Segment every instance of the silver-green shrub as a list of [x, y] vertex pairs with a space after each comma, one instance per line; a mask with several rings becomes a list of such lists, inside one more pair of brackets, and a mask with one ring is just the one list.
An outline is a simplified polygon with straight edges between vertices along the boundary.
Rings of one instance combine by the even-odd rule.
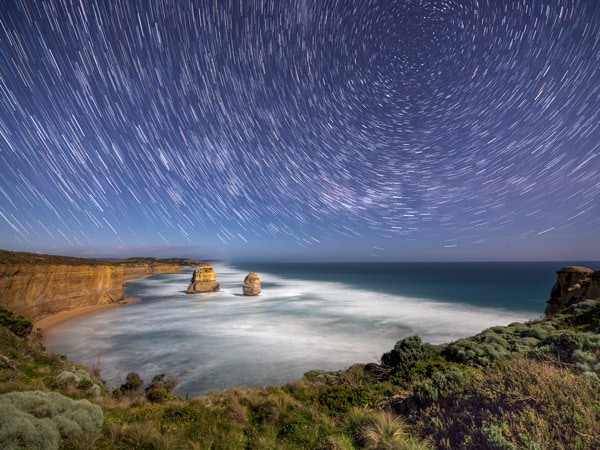
[[101, 387], [98, 384], [94, 383], [90, 376], [84, 369], [73, 367], [68, 371], [64, 371], [59, 374], [56, 380], [58, 385], [64, 387], [68, 385], [72, 385], [84, 392], [89, 396], [96, 397], [100, 396], [102, 391]]
[[103, 413], [99, 406], [93, 405], [86, 400], [73, 400], [56, 392], [27, 391], [25, 392], [12, 392], [0, 395], [0, 448], [7, 449], [58, 449], [61, 441], [85, 433], [94, 432], [101, 427], [103, 420]]

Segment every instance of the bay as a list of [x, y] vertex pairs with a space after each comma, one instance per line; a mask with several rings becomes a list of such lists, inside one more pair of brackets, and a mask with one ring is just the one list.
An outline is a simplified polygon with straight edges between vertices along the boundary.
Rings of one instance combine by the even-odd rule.
[[[46, 337], [47, 348], [88, 366], [102, 362], [102, 375], [109, 385], [119, 386], [128, 372], [137, 371], [147, 383], [158, 373], [170, 373], [180, 380], [178, 395], [196, 395], [233, 386], [279, 385], [298, 378], [311, 369], [338, 370], [356, 363], [375, 362], [400, 339], [417, 334], [426, 342], [441, 343], [472, 335], [488, 327], [541, 317], [558, 269], [569, 263], [545, 262], [541, 263], [364, 263], [214, 264], [221, 292], [189, 295], [186, 291], [193, 269], [189, 268], [174, 274], [164, 274], [131, 281], [125, 295], [137, 298], [138, 302], [104, 310], [51, 328]], [[251, 271], [259, 273], [263, 292], [257, 297], [243, 297], [242, 280]]]

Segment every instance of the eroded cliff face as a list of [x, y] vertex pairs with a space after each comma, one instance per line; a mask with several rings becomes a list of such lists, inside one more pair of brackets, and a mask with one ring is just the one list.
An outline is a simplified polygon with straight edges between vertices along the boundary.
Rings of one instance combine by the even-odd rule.
[[105, 265], [42, 265], [0, 264], [0, 303], [17, 315], [22, 315], [31, 320], [35, 321], [52, 314], [85, 306], [98, 305], [113, 303], [123, 299], [123, 267]]
[[568, 266], [562, 268], [557, 271], [557, 280], [551, 291], [551, 297], [548, 301], [545, 311], [547, 315], [554, 314], [574, 304], [587, 299], [600, 299], [600, 271], [596, 271], [582, 266]]

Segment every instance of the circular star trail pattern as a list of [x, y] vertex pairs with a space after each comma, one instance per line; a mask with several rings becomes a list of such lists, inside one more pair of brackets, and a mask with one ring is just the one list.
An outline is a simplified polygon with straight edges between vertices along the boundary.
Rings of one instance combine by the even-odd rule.
[[298, 251], [333, 257], [332, 249], [353, 246], [355, 258], [380, 257], [394, 259], [419, 255], [477, 257], [507, 247], [519, 250], [511, 256], [544, 255], [539, 247], [550, 247], [557, 257], [567, 244], [575, 257], [600, 252], [600, 4], [594, 0], [446, 1], [442, 0], [370, 1], [124, 1], [6, 0], [0, 6], [0, 246], [12, 249], [60, 250], [65, 253], [176, 248], [235, 257], [256, 246], [269, 245], [287, 257]]

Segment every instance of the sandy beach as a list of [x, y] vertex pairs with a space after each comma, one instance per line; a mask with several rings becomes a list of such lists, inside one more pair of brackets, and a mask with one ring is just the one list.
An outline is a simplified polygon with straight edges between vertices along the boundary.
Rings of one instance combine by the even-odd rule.
[[53, 327], [64, 322], [90, 314], [94, 313], [100, 310], [125, 305], [137, 301], [133, 298], [127, 298], [122, 301], [108, 304], [86, 306], [53, 314], [38, 321], [33, 324], [34, 329], [40, 328], [44, 333]]
[[[137, 301], [137, 299], [130, 297], [126, 297], [121, 301], [113, 303], [80, 307], [70, 310], [60, 312], [43, 318], [33, 324], [34, 329], [40, 328], [45, 333], [51, 328], [57, 325], [70, 320], [94, 313], [100, 310], [120, 306]], [[124, 284], [131, 280], [149, 276], [152, 274], [144, 274], [142, 275], [128, 275], [124, 276]]]
[[[34, 329], [40, 328], [45, 333], [51, 328], [57, 325], [76, 318], [94, 313], [102, 309], [116, 307], [135, 302], [138, 300], [131, 297], [126, 297], [121, 301], [108, 304], [85, 306], [66, 311], [62, 311], [43, 318], [33, 324]], [[123, 281], [125, 287], [127, 282], [136, 279], [143, 278], [156, 274], [130, 274], [124, 276]]]

